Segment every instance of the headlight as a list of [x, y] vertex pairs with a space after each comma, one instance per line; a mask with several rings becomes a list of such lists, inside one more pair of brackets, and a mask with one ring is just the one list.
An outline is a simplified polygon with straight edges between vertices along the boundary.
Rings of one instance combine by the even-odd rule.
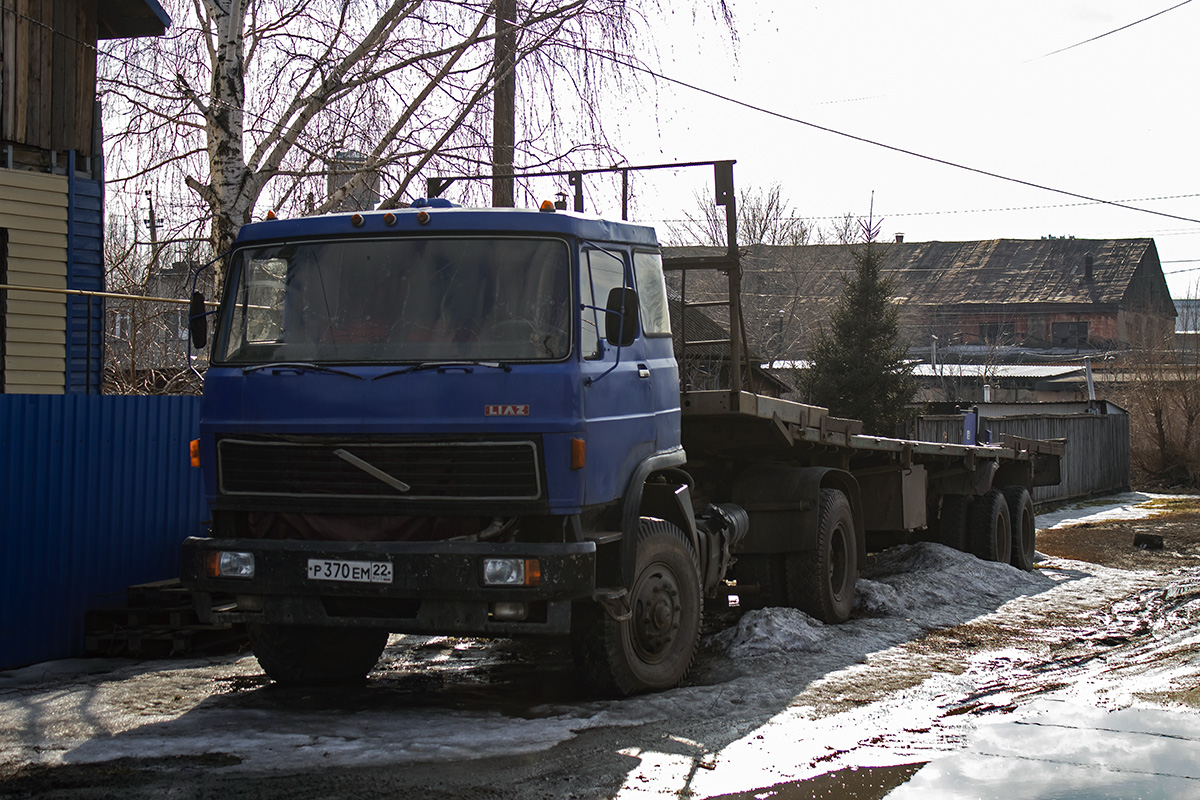
[[255, 559], [253, 553], [232, 551], [217, 551], [208, 553], [206, 571], [209, 577], [228, 577], [253, 578], [255, 574]]
[[483, 562], [483, 582], [485, 586], [535, 586], [539, 584], [541, 576], [540, 563], [537, 559], [509, 558], [485, 558]]

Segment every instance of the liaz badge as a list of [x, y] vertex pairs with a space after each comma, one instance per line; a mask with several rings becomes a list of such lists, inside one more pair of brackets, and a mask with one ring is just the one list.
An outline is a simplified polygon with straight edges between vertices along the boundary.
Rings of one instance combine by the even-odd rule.
[[530, 405], [526, 404], [510, 404], [506, 405], [485, 405], [485, 416], [530, 416]]

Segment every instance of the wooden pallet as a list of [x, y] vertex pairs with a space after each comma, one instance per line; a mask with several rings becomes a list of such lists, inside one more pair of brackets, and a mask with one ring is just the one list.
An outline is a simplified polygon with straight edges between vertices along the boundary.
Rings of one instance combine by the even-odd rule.
[[[244, 647], [246, 642], [244, 626], [240, 624], [206, 624], [201, 622], [193, 605], [191, 592], [180, 585], [178, 579], [128, 586], [124, 606], [96, 609], [88, 612], [85, 619], [85, 653], [90, 656], [148, 658], [159, 658], [228, 652]], [[214, 597], [214, 607], [220, 607], [232, 603], [233, 597]]]

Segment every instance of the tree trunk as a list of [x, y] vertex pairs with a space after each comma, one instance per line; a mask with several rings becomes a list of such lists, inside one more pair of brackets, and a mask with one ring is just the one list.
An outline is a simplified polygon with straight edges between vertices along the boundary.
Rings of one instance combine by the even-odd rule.
[[[230, 248], [242, 224], [249, 220], [253, 195], [247, 191], [248, 177], [243, 146], [245, 94], [244, 75], [244, 42], [245, 0], [204, 0], [214, 37], [214, 59], [207, 114], [208, 152], [210, 171], [209, 191], [206, 198], [212, 211], [211, 238], [214, 254], [224, 253]], [[218, 288], [225, 276], [218, 271]]]

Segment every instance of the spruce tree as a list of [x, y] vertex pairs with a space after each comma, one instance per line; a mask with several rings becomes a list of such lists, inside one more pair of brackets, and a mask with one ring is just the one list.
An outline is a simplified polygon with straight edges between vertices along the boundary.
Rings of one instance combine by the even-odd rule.
[[906, 358], [906, 348], [900, 339], [897, 307], [892, 299], [892, 284], [882, 274], [881, 267], [885, 252], [884, 247], [874, 241], [878, 228], [864, 224], [864, 242], [849, 249], [856, 267], [853, 276], [845, 279], [845, 288], [830, 318], [830, 327], [819, 332], [810, 347], [809, 356], [810, 365], [801, 381], [806, 402], [829, 408], [833, 415], [863, 420], [865, 433], [895, 437], [897, 425], [903, 418], [905, 406], [916, 393], [916, 385]]

